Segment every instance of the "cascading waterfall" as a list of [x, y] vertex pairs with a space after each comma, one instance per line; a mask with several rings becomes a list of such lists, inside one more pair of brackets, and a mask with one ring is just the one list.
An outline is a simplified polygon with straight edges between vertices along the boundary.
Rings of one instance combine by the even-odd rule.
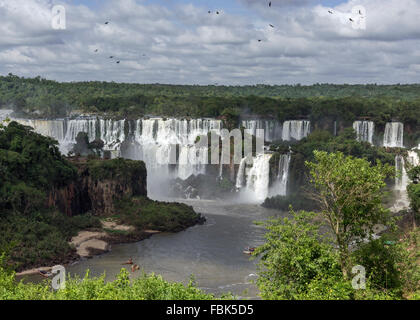
[[264, 131], [264, 140], [267, 142], [271, 142], [277, 140], [281, 140], [282, 138], [282, 126], [278, 121], [274, 120], [243, 120], [242, 122], [242, 126], [246, 129], [250, 130], [253, 136], [257, 135], [256, 134], [256, 130], [259, 129], [263, 129]]
[[408, 183], [408, 178], [407, 173], [405, 167], [405, 161], [403, 156], [399, 155], [398, 154], [395, 158], [395, 169], [397, 174], [395, 180], [395, 185], [394, 189], [397, 191], [405, 191]]
[[245, 179], [245, 174], [247, 158], [246, 157], [242, 159], [239, 166], [237, 175], [236, 180], [236, 186], [237, 190], [241, 189], [244, 185]]
[[293, 120], [289, 121], [285, 121], [283, 125], [282, 138], [283, 141], [300, 140], [308, 136], [310, 132], [310, 121], [304, 120]]
[[353, 123], [353, 127], [356, 132], [358, 141], [363, 141], [368, 142], [373, 145], [374, 126], [374, 122], [372, 121], [356, 121]]
[[[39, 120], [13, 119], [23, 124], [33, 127], [36, 132], [56, 139], [59, 143], [61, 152], [66, 153], [72, 149], [80, 132], [86, 132], [90, 142], [100, 138], [104, 143], [104, 150], [112, 151], [112, 157], [121, 156], [145, 161], [148, 170], [150, 186], [156, 184], [155, 189], [160, 188], [170, 178], [178, 177], [184, 179], [192, 175], [204, 173], [208, 162], [208, 148], [195, 145], [197, 136], [206, 135], [213, 130], [219, 135], [222, 127], [221, 121], [212, 119], [194, 119], [190, 120], [154, 118], [133, 120], [120, 120], [104, 119], [93, 117], [81, 117], [73, 119]], [[269, 164], [270, 154], [258, 154], [253, 160], [252, 167], [247, 166], [246, 158], [241, 160], [236, 183], [237, 188], [250, 192], [257, 201], [262, 201], [270, 194], [269, 185]], [[279, 174], [273, 194], [286, 194], [290, 155], [283, 155], [279, 163]], [[309, 134], [309, 121], [290, 121], [285, 123], [288, 128], [288, 136], [294, 139], [299, 139]], [[266, 138], [272, 139], [279, 136], [279, 127], [268, 121], [262, 120], [259, 125], [249, 122], [248, 127], [267, 128], [271, 126], [271, 133]], [[221, 164], [220, 173], [224, 170]], [[277, 133], [273, 134], [277, 129]]]
[[406, 165], [412, 167], [420, 165], [419, 157], [418, 153], [414, 150], [408, 151], [408, 155], [405, 162], [403, 155], [397, 155], [395, 158], [395, 166], [396, 174], [394, 190], [397, 196], [397, 199], [392, 209], [395, 212], [405, 209], [409, 208], [410, 204], [406, 188], [409, 183], [409, 179], [407, 173]]
[[250, 130], [254, 136], [256, 133], [256, 129], [264, 129], [264, 138], [266, 142], [271, 142], [277, 140], [289, 141], [294, 140], [300, 140], [309, 135], [310, 131], [310, 121], [304, 120], [295, 120], [285, 121], [282, 126], [278, 121], [272, 120], [242, 120], [242, 126], [246, 129]]
[[280, 156], [278, 172], [277, 179], [274, 192], [275, 194], [285, 196], [287, 195], [287, 190], [289, 171], [291, 156], [290, 152], [289, 154], [285, 154]]
[[138, 146], [137, 159], [146, 161], [147, 169], [156, 173], [167, 175], [170, 174], [169, 169], [169, 164], [176, 164], [176, 147], [178, 144], [179, 154], [177, 170], [174, 176], [185, 179], [192, 175], [196, 175], [201, 173], [205, 173], [205, 166], [208, 162], [208, 151], [206, 146], [200, 147], [195, 145], [196, 137], [206, 135], [212, 131], [220, 134], [221, 126], [221, 121], [210, 119], [196, 119], [188, 120], [154, 118], [137, 120], [135, 126], [134, 139]]
[[385, 128], [384, 137], [384, 141], [383, 143], [384, 147], [403, 147], [403, 142], [404, 124], [400, 122], [391, 122], [386, 124]]
[[247, 193], [251, 195], [258, 201], [264, 201], [268, 195], [269, 187], [269, 169], [270, 171], [269, 162], [272, 155], [270, 154], [257, 154], [253, 159], [253, 165], [250, 169], [247, 176], [246, 189]]

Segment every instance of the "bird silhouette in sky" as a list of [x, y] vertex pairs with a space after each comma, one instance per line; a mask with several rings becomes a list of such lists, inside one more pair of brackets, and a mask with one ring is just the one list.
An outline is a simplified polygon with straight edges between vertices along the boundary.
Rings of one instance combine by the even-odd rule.
[[219, 11], [216, 11], [216, 14], [219, 14]]
[[98, 52], [98, 48], [97, 50], [96, 48], [94, 52]]
[[271, 7], [271, 3], [272, 5], [271, 0], [269, 3], [269, 7]]
[[116, 61], [117, 64], [120, 64], [120, 61]]
[[268, 25], [273, 28], [274, 28], [274, 25], [270, 24]]
[[331, 14], [332, 14], [334, 13], [330, 10], [327, 11]]
[[348, 19], [352, 22], [353, 22], [355, 21], [351, 18]]
[[115, 57], [113, 56], [108, 57], [111, 59]]
[[107, 21], [106, 20], [105, 25], [108, 25], [110, 23]]

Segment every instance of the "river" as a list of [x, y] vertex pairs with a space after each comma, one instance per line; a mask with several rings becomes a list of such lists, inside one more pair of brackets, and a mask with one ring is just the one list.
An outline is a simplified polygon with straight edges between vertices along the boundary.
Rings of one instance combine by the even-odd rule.
[[[205, 291], [218, 294], [230, 292], [242, 298], [258, 299], [258, 291], [256, 286], [250, 282], [255, 279], [257, 260], [250, 260], [249, 256], [243, 253], [243, 249], [248, 246], [257, 246], [263, 244], [264, 228], [254, 224], [258, 220], [263, 220], [271, 216], [280, 214], [279, 212], [263, 208], [258, 205], [224, 203], [220, 201], [192, 200], [181, 200], [187, 204], [192, 205], [196, 211], [202, 213], [208, 221], [202, 225], [197, 225], [179, 233], [167, 233], [157, 234], [148, 239], [135, 243], [113, 245], [110, 252], [90, 259], [82, 260], [66, 268], [69, 274], [82, 276], [89, 268], [91, 276], [98, 276], [106, 272], [106, 280], [113, 280], [122, 267], [122, 263], [131, 257], [146, 273], [154, 273], [162, 275], [165, 280], [187, 283], [191, 275], [194, 275], [198, 287]], [[139, 276], [140, 272], [131, 273], [131, 277]]]

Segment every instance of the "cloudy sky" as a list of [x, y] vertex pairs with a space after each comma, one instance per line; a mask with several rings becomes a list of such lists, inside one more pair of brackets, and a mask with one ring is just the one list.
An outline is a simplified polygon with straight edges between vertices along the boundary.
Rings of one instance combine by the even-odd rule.
[[[272, 6], [268, 7], [269, 0], [24, 0], [0, 0], [0, 75], [11, 73], [27, 77], [39, 75], [46, 78], [61, 81], [98, 80], [122, 82], [190, 84], [264, 84], [361, 83], [420, 83], [420, 0], [272, 0]], [[58, 21], [52, 8], [61, 4], [65, 10], [65, 30], [63, 20]]]

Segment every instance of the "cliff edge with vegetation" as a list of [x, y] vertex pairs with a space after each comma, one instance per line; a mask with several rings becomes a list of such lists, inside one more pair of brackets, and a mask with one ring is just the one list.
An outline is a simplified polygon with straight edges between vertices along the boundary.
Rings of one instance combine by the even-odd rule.
[[[75, 246], [71, 244], [71, 240], [82, 231], [96, 232], [102, 239], [111, 243], [142, 240], [157, 231], [177, 232], [204, 221], [203, 217], [195, 212], [193, 208], [184, 204], [153, 201], [147, 198], [147, 174], [144, 162], [122, 159], [105, 160], [94, 158], [65, 158], [59, 152], [56, 141], [33, 132], [32, 128], [23, 126], [15, 122], [11, 122], [7, 126], [0, 124], [0, 252], [6, 252], [8, 266], [19, 271], [28, 268], [67, 262], [79, 258]], [[93, 250], [92, 254], [98, 253], [108, 250], [106, 245], [101, 251]], [[117, 228], [120, 224], [124, 224], [128, 228]]]

